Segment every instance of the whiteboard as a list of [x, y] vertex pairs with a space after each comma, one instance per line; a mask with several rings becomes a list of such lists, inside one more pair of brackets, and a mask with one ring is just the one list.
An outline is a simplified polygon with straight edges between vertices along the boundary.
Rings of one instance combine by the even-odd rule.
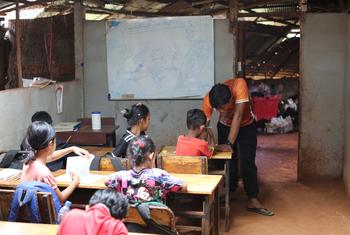
[[192, 17], [173, 17], [120, 20], [106, 21], [106, 42], [109, 98], [113, 100], [116, 99], [145, 99], [202, 98], [210, 89], [214, 83], [214, 43], [213, 20], [210, 16], [196, 16]]

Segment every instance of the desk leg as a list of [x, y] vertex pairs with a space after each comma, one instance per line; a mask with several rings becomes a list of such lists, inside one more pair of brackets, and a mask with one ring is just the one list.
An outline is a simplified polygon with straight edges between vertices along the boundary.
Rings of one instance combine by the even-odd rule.
[[210, 235], [211, 222], [210, 218], [210, 214], [211, 210], [210, 211], [211, 204], [210, 195], [206, 196], [203, 203], [204, 215], [202, 219], [202, 235]]
[[214, 231], [216, 235], [219, 235], [219, 231], [220, 215], [220, 192], [219, 188], [220, 188], [219, 186], [216, 190], [215, 195], [215, 199], [214, 204], [215, 202], [214, 211]]
[[228, 232], [230, 228], [230, 160], [225, 160], [225, 232]]

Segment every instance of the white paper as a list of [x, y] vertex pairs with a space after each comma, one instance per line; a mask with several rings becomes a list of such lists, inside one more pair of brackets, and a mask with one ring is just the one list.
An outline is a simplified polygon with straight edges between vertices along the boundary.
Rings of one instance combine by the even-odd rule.
[[63, 109], [63, 85], [61, 84], [57, 84], [55, 88], [56, 101], [57, 109], [57, 113], [62, 113]]
[[71, 174], [71, 173], [75, 173], [79, 175], [80, 178], [82, 178], [90, 174], [90, 167], [92, 160], [95, 157], [92, 155], [90, 155], [90, 158], [86, 157], [79, 156], [73, 157], [68, 157], [67, 160], [66, 169], [66, 173], [69, 177]]

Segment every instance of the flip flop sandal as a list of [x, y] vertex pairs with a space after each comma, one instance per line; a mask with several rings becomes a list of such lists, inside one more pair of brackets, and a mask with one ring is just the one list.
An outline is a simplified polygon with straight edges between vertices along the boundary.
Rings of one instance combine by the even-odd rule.
[[248, 211], [256, 213], [267, 216], [273, 216], [274, 214], [273, 212], [268, 210], [265, 208], [250, 208], [248, 207], [247, 209]]

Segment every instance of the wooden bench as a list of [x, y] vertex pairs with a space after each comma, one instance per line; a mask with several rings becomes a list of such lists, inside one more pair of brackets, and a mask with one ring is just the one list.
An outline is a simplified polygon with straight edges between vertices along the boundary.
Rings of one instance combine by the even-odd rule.
[[[161, 154], [157, 156], [157, 167], [162, 169], [170, 173], [183, 174], [191, 174], [208, 175], [208, 160], [206, 156], [174, 156], [176, 155], [165, 156]], [[176, 215], [184, 218], [195, 219], [201, 219], [202, 226], [188, 226], [189, 225], [182, 226], [178, 226], [179, 230], [183, 232], [199, 231], [203, 231], [203, 226], [205, 222], [204, 217], [208, 216], [205, 212], [204, 201], [198, 206], [198, 199], [201, 200], [201, 198], [195, 197], [187, 203], [180, 203], [180, 205], [177, 203], [168, 202], [170, 207], [173, 209]]]
[[168, 156], [158, 155], [157, 158], [157, 167], [165, 170], [170, 173], [185, 174], [208, 174], [208, 161], [207, 157], [203, 156]]
[[[216, 151], [209, 161], [224, 161], [224, 169], [217, 170], [213, 171], [211, 169], [208, 173], [208, 169], [204, 174], [219, 175], [223, 175], [225, 179], [225, 203], [224, 207], [225, 213], [225, 232], [228, 232], [230, 229], [230, 193], [229, 189], [230, 181], [230, 161], [232, 157], [232, 152], [222, 152]], [[157, 160], [160, 156], [165, 157], [173, 157], [172, 159], [175, 161], [179, 159], [178, 157], [183, 157], [176, 155], [176, 146], [164, 146], [159, 153]], [[174, 173], [190, 173], [192, 172], [182, 172], [182, 169], [187, 169], [187, 166], [178, 167], [165, 166], [163, 162], [164, 169], [162, 165], [158, 165], [158, 167]], [[178, 172], [174, 172], [173, 169], [177, 171]]]
[[[149, 205], [151, 217], [156, 223], [163, 225], [167, 227], [172, 231], [176, 231], [175, 226], [175, 216], [173, 212], [170, 208], [163, 206]], [[144, 226], [146, 225], [139, 214], [139, 213], [134, 205], [131, 205], [128, 210], [128, 213], [125, 219], [125, 222], [138, 224], [139, 225]]]

